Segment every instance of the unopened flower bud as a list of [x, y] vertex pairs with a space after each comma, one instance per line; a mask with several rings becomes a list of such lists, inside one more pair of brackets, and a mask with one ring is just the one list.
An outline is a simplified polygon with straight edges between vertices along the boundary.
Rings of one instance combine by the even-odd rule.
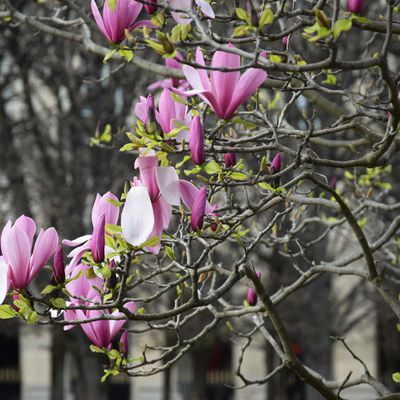
[[191, 219], [191, 226], [193, 231], [198, 231], [202, 229], [204, 220], [205, 209], [207, 197], [207, 192], [205, 187], [201, 188], [203, 189], [200, 189], [196, 198], [193, 203]]
[[90, 241], [90, 246], [92, 254], [93, 259], [95, 263], [100, 263], [104, 261], [105, 255], [105, 216], [103, 215], [98, 222], [93, 231], [92, 237]]
[[53, 268], [53, 277], [55, 282], [59, 284], [64, 282], [65, 280], [65, 266], [63, 257], [63, 253], [61, 245], [59, 245], [54, 255]]
[[347, 0], [347, 9], [352, 13], [361, 13], [363, 8], [364, 0]]
[[[257, 304], [258, 298], [256, 293], [254, 289], [252, 288], [248, 288], [247, 291], [247, 302], [250, 306], [254, 306]], [[258, 278], [260, 278], [262, 273], [258, 272], [257, 273]]]
[[224, 163], [226, 168], [230, 168], [236, 165], [236, 155], [234, 152], [224, 153]]
[[[154, 14], [156, 12], [157, 8], [157, 6], [148, 4], [145, 4], [144, 7], [145, 11], [150, 15]], [[157, 4], [157, 0], [145, 0], [149, 3]]]
[[197, 165], [203, 164], [205, 160], [204, 141], [204, 132], [200, 117], [198, 115], [193, 117], [190, 124], [189, 143], [189, 147], [191, 154], [193, 162]]

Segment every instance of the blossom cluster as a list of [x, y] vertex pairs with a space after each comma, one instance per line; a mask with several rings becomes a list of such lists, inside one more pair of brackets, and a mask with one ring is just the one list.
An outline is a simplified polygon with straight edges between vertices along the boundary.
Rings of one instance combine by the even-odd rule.
[[[234, 118], [240, 106], [251, 98], [268, 77], [262, 68], [244, 68], [234, 46], [230, 44], [223, 51], [217, 51], [212, 55], [209, 74], [203, 50], [198, 46], [192, 61], [189, 54], [177, 53], [166, 61], [166, 66], [182, 71], [185, 79], [167, 79], [151, 85], [148, 93], [140, 98], [134, 109], [137, 118], [138, 130], [144, 132], [134, 165], [138, 172], [119, 197], [110, 192], [103, 195], [97, 194], [92, 210], [92, 232], [72, 240], [63, 240], [62, 244], [68, 249], [68, 263], [65, 263], [58, 233], [54, 228], [40, 230], [35, 240], [36, 222], [23, 214], [13, 224], [10, 220], [3, 229], [1, 236], [0, 279], [0, 305], [8, 295], [13, 299], [12, 313], [28, 319], [22, 304], [30, 294], [31, 284], [53, 257], [51, 284], [43, 290], [53, 308], [54, 317], [65, 322], [65, 330], [78, 324], [96, 347], [109, 349], [130, 315], [137, 310], [134, 301], [121, 302], [116, 300], [110, 303], [114, 293], [111, 278], [122, 278], [125, 264], [130, 264], [130, 254], [158, 254], [163, 245], [163, 235], [173, 222], [173, 210], [180, 211], [189, 216], [186, 229], [197, 235], [205, 226], [205, 218], [212, 222], [206, 226], [215, 229], [218, 205], [210, 203], [210, 189], [204, 183], [199, 187], [189, 180], [181, 178], [179, 168], [164, 159], [152, 148], [161, 143], [177, 153], [188, 154], [194, 164], [200, 168], [206, 163], [208, 147], [207, 126], [215, 125], [215, 120], [230, 120]], [[117, 0], [113, 7], [106, 0], [101, 14], [96, 2], [92, 0], [91, 5], [93, 15], [100, 31], [111, 44], [118, 45], [125, 40], [127, 32], [141, 27], [154, 28], [150, 20], [137, 20], [143, 8], [151, 16], [157, 9], [157, 3], [144, 5], [134, 0]], [[214, 18], [214, 13], [209, 3], [203, 0], [167, 0], [174, 21], [181, 24], [190, 23], [193, 3], [205, 18]], [[237, 163], [237, 155], [233, 151], [222, 155], [225, 169], [234, 168]], [[279, 153], [271, 163], [270, 173], [275, 174], [281, 170], [281, 159]], [[251, 306], [257, 303], [256, 293], [250, 289], [247, 301]], [[123, 332], [121, 342], [126, 349], [127, 335]], [[162, 88], [159, 97], [153, 93]], [[33, 318], [31, 309], [29, 319]]]

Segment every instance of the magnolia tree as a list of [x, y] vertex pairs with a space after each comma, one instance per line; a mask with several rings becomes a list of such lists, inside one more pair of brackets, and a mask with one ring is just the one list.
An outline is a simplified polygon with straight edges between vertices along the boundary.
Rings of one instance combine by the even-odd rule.
[[[0, 0], [0, 15], [6, 24], [25, 24], [41, 32], [62, 38], [102, 56], [104, 63], [132, 64], [166, 79], [156, 80], [138, 97], [134, 110], [137, 122], [126, 131], [126, 143], [118, 150], [131, 154], [134, 165], [121, 193], [97, 194], [92, 210], [92, 232], [75, 239], [60, 238], [55, 228], [37, 230], [34, 220], [24, 215], [4, 226], [1, 236], [0, 281], [0, 318], [18, 318], [34, 325], [61, 325], [66, 329], [82, 329], [92, 343], [91, 351], [105, 354], [109, 361], [103, 380], [111, 375], [148, 376], [168, 369], [223, 321], [232, 336], [246, 339], [234, 369], [242, 386], [265, 383], [289, 369], [326, 399], [341, 399], [342, 389], [367, 383], [377, 391], [379, 400], [400, 398], [369, 372], [336, 382], [309, 367], [300, 357], [281, 313], [289, 299], [314, 281], [337, 275], [354, 276], [367, 283], [396, 317], [400, 318], [400, 304], [397, 297], [398, 269], [398, 245], [396, 237], [400, 224], [395, 183], [399, 144], [397, 135], [400, 112], [395, 35], [400, 33], [397, 1], [304, 1], [108, 0], [83, 7], [71, 0], [38, 2], [36, 14], [25, 14], [8, 0]], [[254, 337], [261, 337], [280, 362], [261, 379], [246, 375], [242, 370], [243, 356]], [[285, 261], [283, 268], [293, 270], [291, 281], [273, 292], [265, 289], [272, 272], [257, 257], [266, 249], [274, 249]], [[351, 251], [319, 254], [313, 249], [334, 240], [345, 234]], [[145, 332], [149, 340], [140, 357], [129, 354], [128, 341]], [[37, 294], [30, 285], [46, 265], [52, 265], [52, 273], [47, 273], [48, 284]], [[91, 143], [107, 147], [113, 139], [108, 128], [97, 132]], [[400, 380], [400, 373], [393, 372], [393, 380]], [[350, 33], [357, 43], [349, 44]], [[195, 322], [196, 329], [186, 329]]]

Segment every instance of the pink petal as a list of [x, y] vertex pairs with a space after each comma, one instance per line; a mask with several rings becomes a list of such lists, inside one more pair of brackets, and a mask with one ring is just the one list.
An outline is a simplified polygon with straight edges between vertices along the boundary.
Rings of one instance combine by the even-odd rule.
[[[196, 199], [198, 195], [200, 190], [193, 184], [191, 182], [184, 180], [180, 180], [179, 183], [180, 192], [181, 198], [183, 202], [188, 209], [192, 210], [195, 200]], [[208, 201], [206, 203], [205, 210], [205, 214], [213, 214], [214, 210], [214, 209]]]
[[158, 186], [163, 197], [169, 204], [174, 205], [179, 205], [180, 201], [179, 178], [176, 171], [174, 167], [158, 167], [156, 170], [156, 175]]
[[[110, 334], [111, 342], [117, 334], [125, 323], [127, 322], [126, 318], [125, 320], [110, 320]], [[136, 304], [132, 301], [124, 304], [124, 308], [128, 309], [132, 314], [136, 309]], [[125, 316], [125, 314], [119, 311], [114, 311], [114, 312], [110, 314], [113, 316], [120, 317]]]
[[[149, 236], [150, 237], [157, 237], [161, 238], [164, 229], [168, 227], [170, 221], [172, 216], [172, 206], [168, 203], [160, 196], [153, 204], [154, 219], [155, 221], [153, 229]], [[149, 247], [147, 245], [146, 249], [154, 254], [158, 254], [161, 247], [161, 243], [159, 241], [155, 246]]]
[[[211, 91], [211, 85], [209, 80], [208, 73], [206, 69], [198, 68], [197, 71], [199, 75], [202, 87], [207, 91]], [[197, 47], [196, 51], [195, 58], [196, 63], [202, 66], [205, 66], [205, 63], [203, 54], [200, 47]]]
[[92, 0], [91, 3], [91, 9], [97, 25], [102, 33], [108, 40], [111, 40], [111, 37], [109, 36], [104, 24], [103, 20], [100, 13], [96, 3], [95, 0]]
[[154, 226], [154, 218], [152, 204], [146, 187], [142, 186], [135, 186], [137, 187], [132, 187], [128, 193], [125, 205], [122, 211], [121, 218], [121, 222], [122, 234], [126, 241], [134, 246], [138, 246], [147, 240]]
[[214, 19], [215, 17], [214, 11], [209, 3], [203, 0], [195, 0], [197, 4], [205, 16], [210, 17], [208, 18]]
[[172, 118], [176, 118], [175, 103], [171, 96], [171, 91], [167, 89], [164, 89], [160, 97], [159, 104], [159, 110], [157, 116], [157, 120], [161, 127], [164, 133], [169, 133], [173, 128], [171, 125]]
[[[185, 10], [190, 10], [192, 7], [192, 0], [168, 0], [168, 2], [171, 8]], [[184, 25], [190, 22], [191, 18], [186, 14], [181, 13], [177, 12], [171, 12], [171, 14], [175, 21]]]
[[225, 113], [225, 118], [228, 119], [232, 118], [237, 108], [244, 102], [260, 87], [267, 77], [267, 73], [260, 69], [255, 69], [253, 68], [246, 71], [240, 78], [236, 86], [235, 91], [231, 100], [228, 108]]
[[151, 201], [153, 201], [157, 198], [159, 194], [159, 190], [155, 174], [156, 168], [158, 164], [158, 160], [157, 156], [139, 156], [135, 162], [135, 167], [139, 168], [140, 174], [140, 180], [142, 185], [146, 186], [150, 197]]
[[113, 224], [113, 225], [117, 224], [118, 219], [119, 215], [119, 208], [108, 200], [112, 200], [118, 202], [118, 198], [112, 193], [109, 191], [102, 196], [97, 194], [92, 210], [92, 221], [93, 227], [96, 226], [103, 214], [105, 217], [105, 223], [108, 224]]
[[[219, 108], [224, 112], [228, 107], [233, 95], [236, 91], [236, 86], [240, 76], [240, 71], [226, 72], [216, 71], [212, 70], [211, 73], [211, 79], [212, 91], [215, 95], [218, 101]], [[236, 68], [240, 67], [240, 56], [230, 53], [222, 51], [216, 51], [212, 60], [212, 67], [217, 68]]]
[[31, 253], [29, 238], [23, 230], [17, 226], [13, 226], [6, 237], [5, 243], [7, 250], [7, 261], [12, 270], [13, 276], [13, 284], [14, 288], [22, 289], [27, 287], [29, 283], [29, 267], [30, 251]]
[[3, 257], [0, 256], [0, 304], [2, 304], [8, 292], [9, 287], [8, 270], [8, 266]]
[[2, 231], [1, 238], [1, 251], [3, 256], [7, 263], [10, 261], [8, 261], [7, 248], [6, 241], [10, 231], [12, 223], [10, 222], [12, 221], [8, 221], [4, 227]]
[[33, 219], [24, 215], [21, 215], [16, 221], [14, 225], [20, 227], [27, 235], [30, 242], [31, 247], [32, 249], [33, 240], [36, 230], [36, 225]]
[[[63, 245], [70, 247], [75, 247], [84, 243], [91, 239], [91, 235], [85, 235], [83, 236], [82, 236], [72, 240], [64, 239], [62, 242]], [[70, 255], [72, 253], [71, 251]]]
[[57, 233], [55, 229], [51, 227], [44, 232], [41, 230], [37, 239], [35, 245], [32, 255], [30, 265], [30, 270], [29, 279], [32, 280], [38, 273], [44, 265], [55, 252], [58, 246], [59, 242], [59, 238]]

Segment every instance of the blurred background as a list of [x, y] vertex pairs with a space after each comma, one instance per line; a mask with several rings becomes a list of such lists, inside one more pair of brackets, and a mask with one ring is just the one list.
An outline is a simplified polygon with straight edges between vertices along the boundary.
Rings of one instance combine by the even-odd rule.
[[[103, 64], [101, 58], [86, 51], [75, 43], [40, 33], [24, 25], [0, 22], [0, 226], [22, 214], [33, 216], [40, 226], [56, 226], [62, 238], [75, 238], [90, 231], [90, 211], [96, 193], [120, 192], [126, 179], [132, 176], [134, 159], [117, 149], [125, 142], [125, 131], [132, 126], [134, 104], [150, 82], [154, 82], [155, 77], [131, 65]], [[10, 319], [0, 323], [0, 400], [166, 400], [170, 399], [209, 400], [247, 399], [256, 400], [312, 400], [320, 397], [287, 371], [266, 385], [237, 390], [231, 388], [239, 383], [234, 374], [240, 343], [230, 340], [224, 326], [195, 346], [192, 352], [164, 374], [146, 378], [129, 379], [122, 376], [100, 384], [103, 360], [100, 355], [90, 353], [88, 341], [79, 328], [66, 333], [55, 327], [31, 327]], [[390, 375], [400, 369], [400, 345], [395, 318], [388, 309], [372, 296], [368, 286], [354, 278], [344, 277], [332, 279], [326, 277], [312, 284], [299, 294], [291, 297], [280, 311], [295, 340], [294, 348], [298, 357], [305, 358], [306, 363], [331, 379], [345, 379], [349, 372], [362, 373], [364, 368], [338, 341], [330, 337], [344, 336], [354, 352], [365, 361], [369, 369], [390, 388], [394, 385]], [[255, 378], [264, 376], [274, 365], [273, 353], [262, 342], [253, 344], [244, 361], [245, 372]], [[280, 267], [287, 261], [272, 251], [258, 254], [260, 264], [268, 266], [272, 272], [266, 285], [273, 291], [291, 280], [291, 272]], [[321, 243], [317, 250], [322, 254], [353, 251], [345, 235]], [[109, 123], [113, 134], [112, 144], [101, 147], [90, 146], [90, 138], [102, 130]], [[349, 398], [364, 400], [375, 398], [371, 389], [360, 388], [352, 393], [347, 392]], [[16, 7], [28, 13], [37, 10], [33, 1], [12, 0]], [[358, 40], [348, 40], [349, 52], [359, 53]], [[320, 109], [318, 119], [331, 118]], [[141, 345], [140, 338], [132, 345], [132, 352]], [[32, 291], [43, 289], [39, 279]], [[307, 99], [303, 98], [301, 107], [308, 107]], [[292, 123], [297, 126], [295, 113]], [[70, 9], [72, 19], [76, 12]]]

